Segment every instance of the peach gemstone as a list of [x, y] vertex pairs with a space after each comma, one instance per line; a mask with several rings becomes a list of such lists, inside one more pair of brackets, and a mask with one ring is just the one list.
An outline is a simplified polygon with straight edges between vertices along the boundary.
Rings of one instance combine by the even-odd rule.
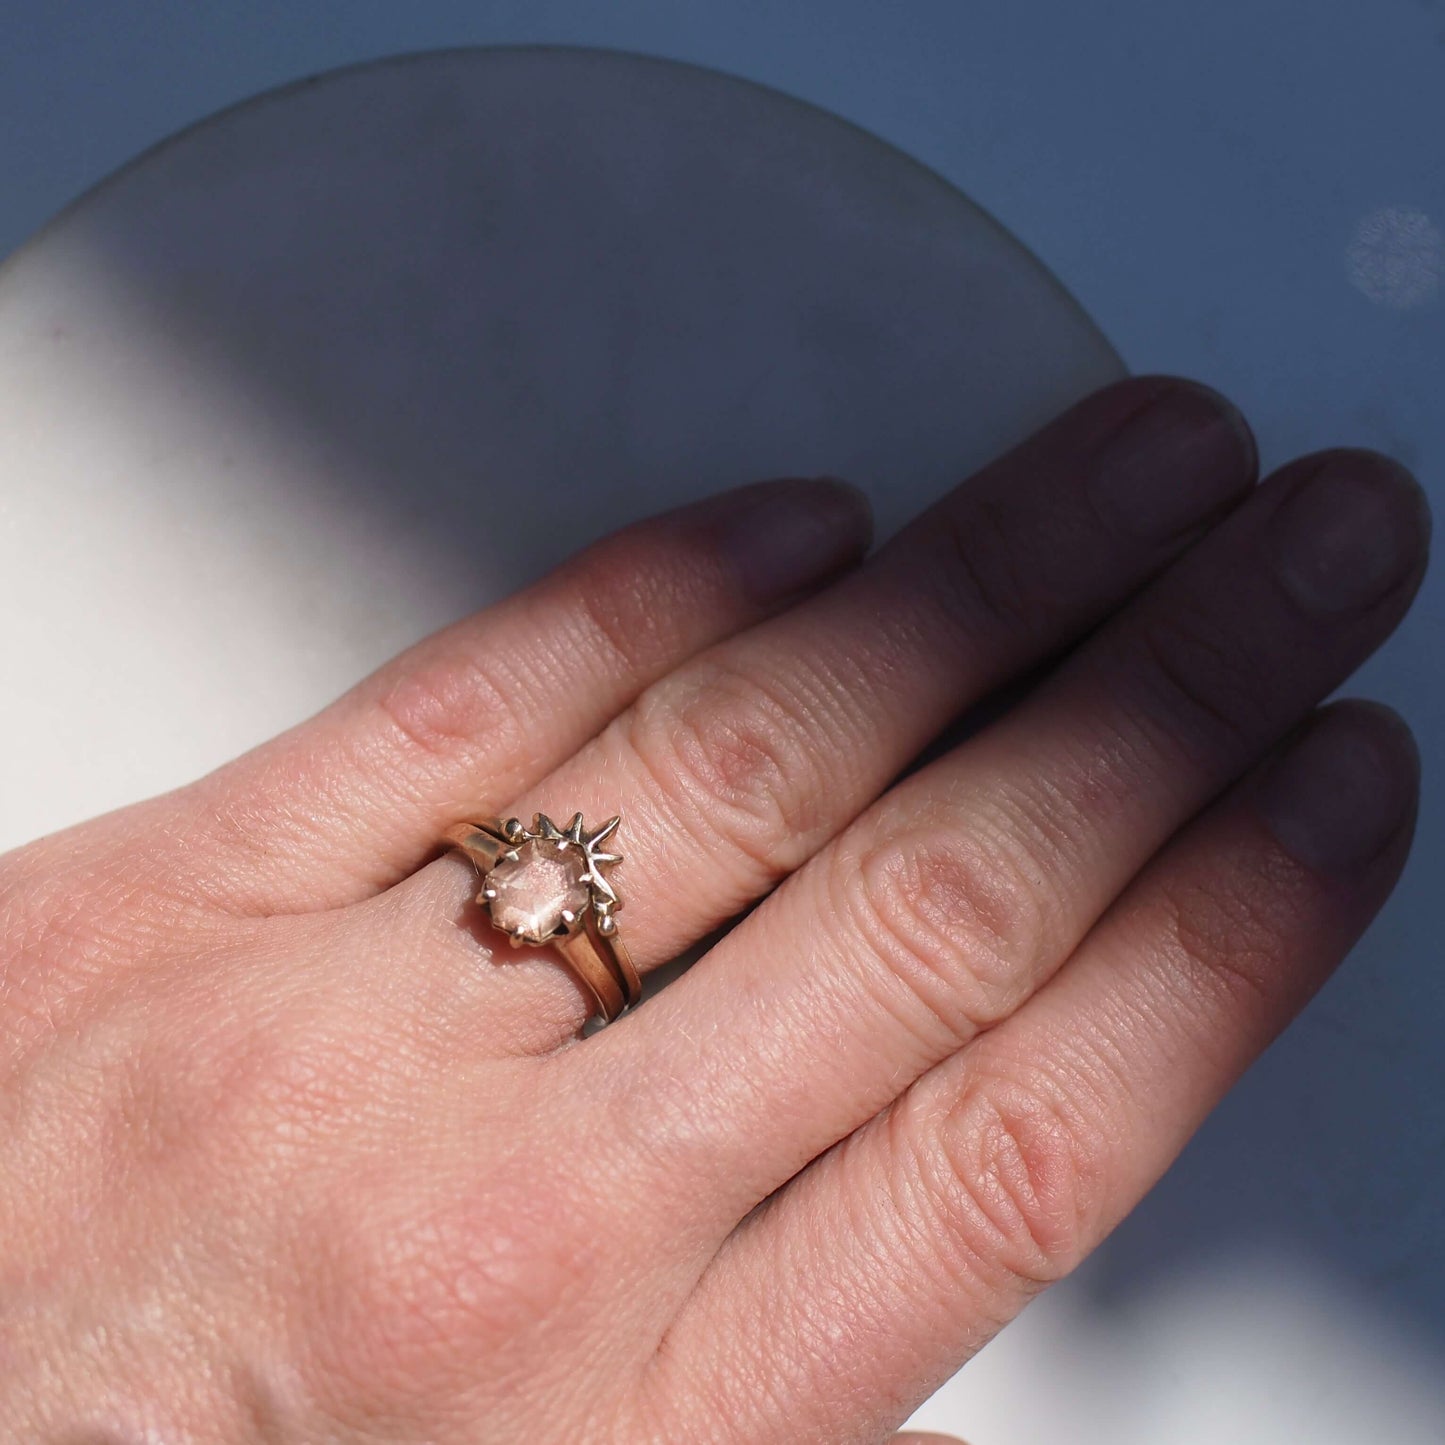
[[518, 847], [516, 861], [500, 859], [487, 876], [487, 885], [497, 891], [490, 903], [490, 915], [496, 927], [536, 940], [563, 929], [562, 913], [565, 909], [579, 914], [588, 906], [589, 894], [585, 879], [586, 864], [582, 852], [572, 845], [559, 849], [555, 841], [531, 840]]

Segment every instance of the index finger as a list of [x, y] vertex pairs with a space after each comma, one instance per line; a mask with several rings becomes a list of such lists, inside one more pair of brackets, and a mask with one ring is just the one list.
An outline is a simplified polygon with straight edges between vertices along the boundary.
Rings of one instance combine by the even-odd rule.
[[226, 856], [229, 866], [209, 869], [210, 885], [233, 911], [282, 912], [338, 907], [373, 894], [421, 866], [446, 825], [496, 810], [575, 751], [643, 689], [697, 651], [769, 614], [859, 559], [872, 529], [866, 499], [855, 487], [829, 479], [787, 479], [746, 486], [631, 525], [588, 547], [527, 588], [416, 643], [311, 718], [185, 789], [202, 849]]

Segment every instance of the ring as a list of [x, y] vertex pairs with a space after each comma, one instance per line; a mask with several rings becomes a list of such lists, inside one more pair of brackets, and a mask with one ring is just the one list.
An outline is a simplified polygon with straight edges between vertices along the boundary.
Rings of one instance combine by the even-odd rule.
[[517, 819], [459, 823], [445, 830], [446, 840], [472, 860], [483, 877], [475, 902], [487, 910], [492, 926], [507, 934], [513, 947], [555, 945], [592, 998], [604, 1022], [610, 1022], [639, 1000], [641, 980], [618, 933], [615, 915], [623, 902], [604, 872], [623, 860], [620, 854], [600, 850], [621, 824], [620, 814], [588, 834], [581, 813], [575, 814], [565, 829], [559, 829], [545, 814], [537, 813], [529, 830]]

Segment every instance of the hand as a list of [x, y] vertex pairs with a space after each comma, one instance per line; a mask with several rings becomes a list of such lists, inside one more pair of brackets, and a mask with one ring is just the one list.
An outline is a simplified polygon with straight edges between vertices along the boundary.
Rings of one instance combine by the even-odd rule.
[[[619, 532], [512, 599], [423, 641], [309, 721], [189, 786], [39, 840], [0, 859], [0, 1435], [11, 1441], [562, 1442], [757, 1445], [878, 1441], [1046, 1284], [1068, 1273], [1139, 1200], [1224, 1091], [1329, 974], [1393, 887], [1413, 830], [1417, 767], [1408, 730], [1383, 706], [1353, 701], [1311, 712], [1398, 624], [1423, 574], [1428, 519], [1418, 487], [1386, 458], [1347, 450], [1299, 459], [1256, 488], [1249, 432], [1212, 392], [1152, 377], [1101, 391], [944, 498], [865, 562], [867, 511], [850, 489], [821, 481], [755, 486]], [[765, 899], [673, 984], [615, 1023], [583, 1037], [588, 1000], [554, 953], [509, 949], [478, 912], [473, 864], [436, 841], [450, 823], [538, 811], [597, 823], [620, 809], [624, 937], [645, 972]], [[937, 740], [970, 707], [1025, 674], [1033, 684], [961, 744]]]

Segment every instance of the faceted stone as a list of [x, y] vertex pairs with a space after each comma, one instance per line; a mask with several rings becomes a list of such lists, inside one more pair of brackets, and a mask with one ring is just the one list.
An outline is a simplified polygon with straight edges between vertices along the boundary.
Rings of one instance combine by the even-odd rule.
[[497, 927], [533, 938], [544, 937], [561, 928], [563, 909], [579, 913], [588, 905], [589, 895], [584, 879], [586, 866], [582, 851], [572, 845], [559, 850], [555, 841], [538, 839], [520, 845], [516, 862], [500, 859], [487, 875], [487, 885], [498, 894], [490, 903], [491, 918]]

